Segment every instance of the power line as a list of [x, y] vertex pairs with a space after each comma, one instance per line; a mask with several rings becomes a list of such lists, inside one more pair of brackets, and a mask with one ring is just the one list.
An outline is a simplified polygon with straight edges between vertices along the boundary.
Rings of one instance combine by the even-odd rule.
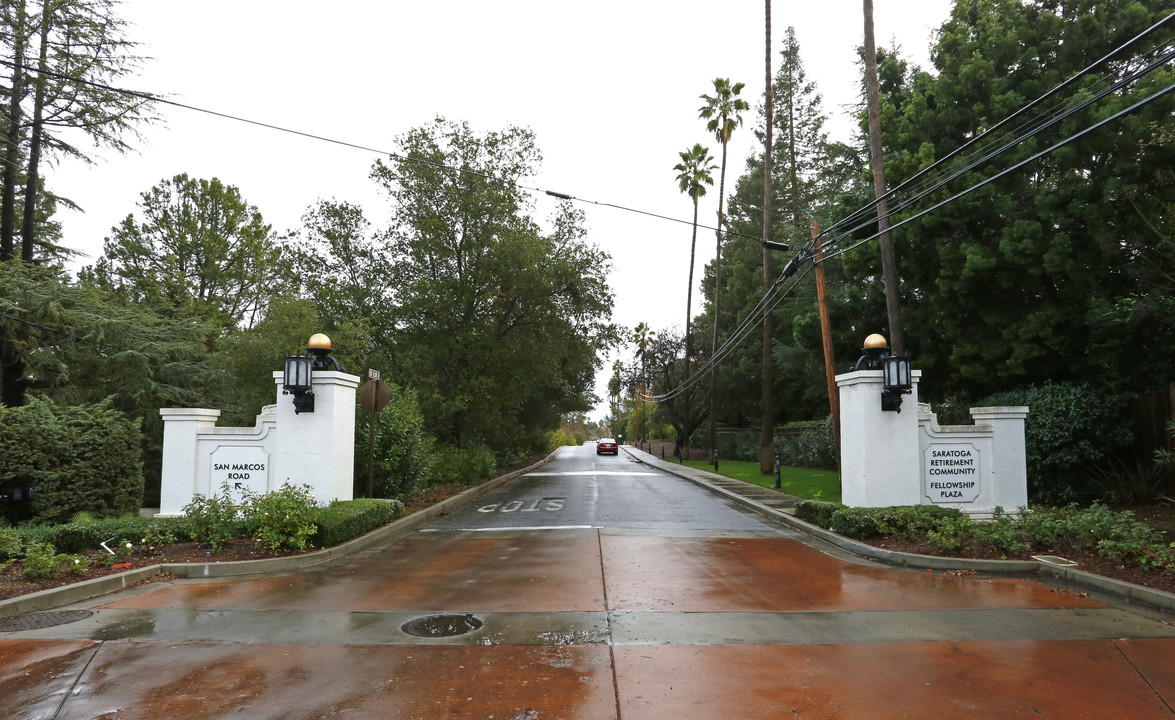
[[[184, 103], [151, 93], [112, 86], [67, 75], [46, 69], [40, 69], [0, 58], [0, 65], [46, 75], [63, 81], [76, 83], [107, 91], [141, 99], [145, 101], [167, 105], [228, 120], [296, 136], [388, 157], [404, 162], [416, 163], [439, 169], [481, 178], [490, 182], [513, 186], [521, 190], [544, 194], [558, 199], [600, 206], [692, 226], [694, 222], [614, 203], [584, 199], [565, 193], [539, 188], [504, 178], [498, 178], [472, 169], [455, 167], [411, 155], [404, 155], [391, 151], [329, 137]], [[754, 239], [759, 239], [727, 230], [724, 234]], [[716, 227], [698, 224], [697, 228], [716, 231]]]
[[[997, 140], [1002, 146], [950, 175], [901, 205], [906, 207], [965, 173], [983, 164], [1045, 129], [1058, 123], [1175, 59], [1175, 51], [1169, 51], [1140, 70], [1135, 71], [1093, 94], [1070, 101], [1011, 140], [1006, 142], [1007, 135]], [[720, 362], [743, 342], [765, 312], [771, 312], [794, 288], [810, 269], [809, 264], [792, 285], [783, 292], [772, 295], [777, 287], [802, 264], [813, 259], [814, 238], [793, 257], [777, 282], [708, 361], [688, 380], [667, 393], [648, 398], [654, 400], [669, 400], [692, 387], [710, 366]], [[1067, 137], [1047, 148], [925, 210], [892, 225], [891, 230], [922, 217], [994, 181], [1015, 171], [1175, 90], [1175, 82], [1124, 109]], [[928, 171], [1035, 105], [1128, 46], [1174, 17], [1174, 12], [1162, 21], [1023, 108], [947, 157], [922, 171], [915, 178], [925, 175]], [[872, 223], [865, 223], [839, 235], [825, 246], [821, 262], [836, 257], [880, 236], [880, 232], [834, 252], [829, 252], [830, 248], [853, 232]], [[876, 201], [850, 214], [849, 219], [876, 205]], [[1145, 54], [1152, 56], [1162, 47], [1169, 44], [1169, 40]], [[769, 307], [763, 309], [770, 295]]]

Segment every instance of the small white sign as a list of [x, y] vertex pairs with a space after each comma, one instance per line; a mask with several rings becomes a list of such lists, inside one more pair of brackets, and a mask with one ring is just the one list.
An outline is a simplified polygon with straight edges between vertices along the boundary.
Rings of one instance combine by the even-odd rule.
[[377, 381], [381, 379], [381, 372], [377, 370], [368, 368], [368, 375], [369, 379]]
[[933, 503], [962, 503], [975, 501], [980, 492], [980, 452], [970, 443], [931, 443], [925, 452], [925, 467], [924, 488], [925, 494]]
[[260, 494], [267, 493], [270, 461], [268, 453], [261, 447], [221, 446], [211, 454], [210, 477], [210, 489], [213, 494], [219, 494], [223, 483], [227, 483], [232, 497], [239, 500], [244, 489]]

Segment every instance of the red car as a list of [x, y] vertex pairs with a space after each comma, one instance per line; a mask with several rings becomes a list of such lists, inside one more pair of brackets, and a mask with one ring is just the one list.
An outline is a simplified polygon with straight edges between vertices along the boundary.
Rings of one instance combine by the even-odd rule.
[[597, 455], [609, 454], [618, 455], [618, 446], [615, 440], [611, 438], [601, 438], [597, 444]]

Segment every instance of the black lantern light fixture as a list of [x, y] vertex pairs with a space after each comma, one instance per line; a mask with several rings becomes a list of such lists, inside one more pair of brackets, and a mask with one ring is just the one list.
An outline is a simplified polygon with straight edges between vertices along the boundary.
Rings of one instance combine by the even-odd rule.
[[314, 412], [314, 395], [312, 383], [313, 370], [323, 371], [332, 370], [344, 372], [336, 358], [330, 356], [332, 345], [329, 337], [321, 333], [315, 333], [306, 344], [310, 354], [304, 355], [299, 351], [295, 355], [286, 357], [284, 366], [283, 393], [292, 395], [296, 415], [305, 412]]
[[911, 365], [909, 357], [899, 356], [888, 356], [882, 359], [883, 380], [882, 411], [901, 411], [902, 395], [912, 393]]
[[283, 394], [292, 394], [295, 413], [314, 412], [314, 395], [312, 387], [312, 372], [313, 358], [308, 355], [303, 355], [299, 352], [293, 356], [286, 356], [284, 365]]
[[863, 353], [852, 370], [883, 370], [883, 385], [881, 403], [883, 411], [901, 412], [902, 395], [912, 393], [912, 371], [909, 357], [890, 355], [887, 340], [881, 334], [871, 334], [864, 342]]

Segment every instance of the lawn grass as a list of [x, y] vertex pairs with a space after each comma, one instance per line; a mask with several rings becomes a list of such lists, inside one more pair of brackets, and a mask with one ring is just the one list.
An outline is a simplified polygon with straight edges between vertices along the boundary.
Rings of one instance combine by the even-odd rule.
[[[803, 498], [837, 502], [841, 501], [839, 474], [834, 471], [792, 467], [780, 467], [781, 491]], [[761, 475], [758, 462], [732, 461], [722, 460], [719, 464], [718, 474], [735, 479], [768, 488], [774, 488], [774, 475]], [[685, 465], [712, 472], [712, 466], [707, 461], [686, 461]]]

